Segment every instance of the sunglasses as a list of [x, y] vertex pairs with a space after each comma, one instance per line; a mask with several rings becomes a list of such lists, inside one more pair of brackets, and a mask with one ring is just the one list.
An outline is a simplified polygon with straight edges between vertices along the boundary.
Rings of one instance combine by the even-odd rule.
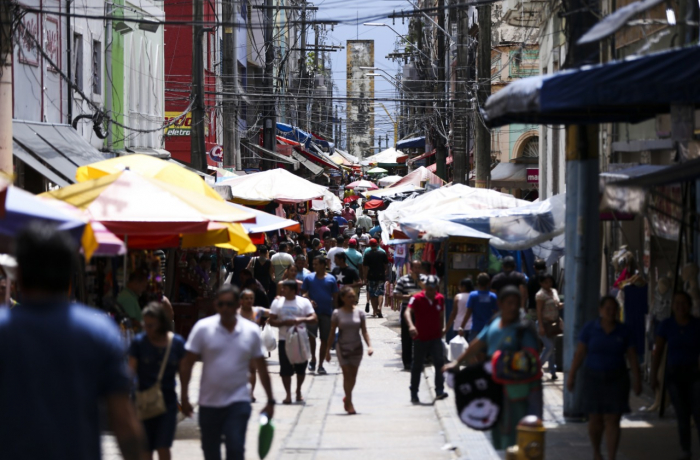
[[235, 307], [235, 302], [231, 301], [227, 302], [222, 301], [218, 301], [217, 304], [218, 307]]

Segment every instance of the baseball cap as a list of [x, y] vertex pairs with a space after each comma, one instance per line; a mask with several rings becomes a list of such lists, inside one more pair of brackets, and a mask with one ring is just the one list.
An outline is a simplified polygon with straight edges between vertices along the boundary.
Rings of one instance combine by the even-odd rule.
[[372, 238], [369, 242], [371, 246], [377, 246], [378, 243], [376, 239]]
[[357, 246], [357, 240], [353, 238], [349, 240], [348, 244], [351, 246]]
[[427, 275], [423, 281], [424, 286], [437, 288], [439, 285], [439, 280], [437, 276], [433, 275]]

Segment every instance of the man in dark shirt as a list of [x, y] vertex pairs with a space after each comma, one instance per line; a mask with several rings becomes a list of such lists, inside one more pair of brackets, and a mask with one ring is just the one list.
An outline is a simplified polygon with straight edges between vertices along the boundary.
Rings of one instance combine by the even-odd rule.
[[334, 257], [334, 262], [336, 266], [331, 273], [336, 279], [338, 284], [338, 288], [341, 289], [346, 286], [354, 288], [353, 289], [361, 287], [362, 283], [358, 271], [348, 266], [346, 254], [343, 252], [337, 252]]
[[527, 308], [531, 318], [536, 319], [536, 301], [535, 297], [540, 288], [540, 282], [542, 278], [546, 273], [546, 262], [542, 259], [536, 259], [533, 266], [535, 274], [529, 278], [527, 285], [528, 295], [528, 304]]
[[492, 279], [491, 288], [492, 292], [498, 294], [500, 290], [507, 286], [514, 286], [520, 289], [521, 295], [521, 308], [526, 312], [526, 304], [528, 297], [527, 277], [523, 274], [515, 270], [516, 266], [515, 259], [509, 255], [503, 258], [502, 264], [503, 272], [498, 274]]
[[379, 318], [383, 318], [379, 305], [379, 297], [385, 294], [385, 285], [388, 260], [386, 253], [378, 250], [378, 242], [374, 239], [370, 239], [370, 251], [365, 254], [363, 261], [364, 279], [367, 280], [367, 294], [370, 298], [370, 300], [373, 310], [373, 314]]
[[315, 270], [313, 266], [313, 261], [318, 257], [326, 254], [321, 249], [321, 243], [319, 239], [315, 238], [312, 241], [312, 248], [309, 252], [307, 256], [307, 261], [311, 261], [312, 265], [309, 268], [313, 273]]
[[106, 403], [111, 428], [117, 439], [123, 456], [127, 460], [145, 459], [145, 439], [129, 395], [131, 377], [126, 365], [124, 344], [116, 326], [110, 318], [96, 310], [68, 301], [78, 251], [69, 235], [45, 223], [34, 222], [21, 232], [17, 239], [18, 282], [22, 307], [0, 310], [0, 412], [4, 418], [0, 432], [0, 458], [32, 460], [92, 460], [101, 458], [99, 402]]
[[413, 295], [422, 291], [422, 283], [421, 278], [424, 274], [420, 259], [411, 261], [411, 269], [410, 273], [399, 278], [395, 286], [393, 293], [395, 299], [401, 301], [400, 316], [402, 351], [402, 359], [405, 370], [411, 370], [413, 351], [413, 341], [410, 335], [404, 315], [410, 299]]

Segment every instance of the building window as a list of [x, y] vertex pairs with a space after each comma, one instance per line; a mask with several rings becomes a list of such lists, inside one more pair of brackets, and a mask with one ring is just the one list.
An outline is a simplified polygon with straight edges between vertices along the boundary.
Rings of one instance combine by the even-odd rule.
[[509, 78], [521, 78], [538, 75], [539, 71], [539, 50], [514, 50], [510, 52]]
[[92, 58], [92, 92], [95, 94], [102, 94], [102, 69], [101, 53], [102, 51], [101, 42], [93, 39]]
[[84, 76], [83, 71], [83, 35], [75, 33], [73, 37], [73, 65], [72, 65], [74, 73], [73, 78], [73, 82], [76, 88], [81, 91], [83, 90], [83, 80]]

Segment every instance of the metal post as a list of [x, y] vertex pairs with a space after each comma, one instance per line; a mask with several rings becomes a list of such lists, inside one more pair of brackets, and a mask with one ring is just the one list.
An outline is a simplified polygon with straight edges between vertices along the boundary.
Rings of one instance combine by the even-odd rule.
[[438, 73], [438, 81], [435, 90], [437, 98], [437, 110], [442, 113], [438, 113], [437, 120], [440, 129], [435, 129], [436, 137], [436, 175], [444, 180], [447, 178], [446, 169], [446, 152], [447, 154], [446, 142], [441, 132], [445, 127], [444, 119], [446, 113], [445, 108], [445, 33], [443, 32], [445, 23], [445, 15], [444, 0], [438, 0], [438, 27], [437, 36], [438, 40], [437, 47]]
[[73, 39], [71, 31], [71, 6], [72, 0], [66, 0], [66, 62], [68, 63], [66, 71], [67, 77], [66, 85], [67, 93], [67, 120], [68, 124], [72, 124], [73, 119], [72, 94], [72, 87], [71, 85], [73, 81], [72, 70], [72, 41]]
[[194, 168], [203, 172], [207, 172], [207, 163], [206, 159], [204, 130], [205, 116], [204, 85], [203, 50], [202, 42], [203, 34], [203, 0], [193, 0], [193, 18], [194, 24], [193, 28], [192, 81], [192, 97], [194, 101], [192, 116], [191, 139], [191, 162]]
[[[307, 92], [306, 65], [306, 1], [302, 0], [301, 25], [300, 61], [299, 65], [300, 71], [300, 92], [302, 96], [305, 96]], [[300, 97], [301, 109], [298, 118], [299, 118], [298, 123], [305, 129], [309, 129], [306, 125], [307, 115], [307, 106], [308, 102], [306, 98]]]
[[225, 95], [223, 101], [223, 142], [224, 166], [235, 166], [235, 139], [234, 130], [235, 122], [234, 94], [237, 89], [233, 78], [234, 54], [233, 41], [234, 29], [232, 24], [234, 23], [234, 15], [233, 0], [224, 0], [222, 3], [222, 17], [231, 24], [224, 26], [222, 44], [222, 73], [223, 87]]
[[266, 104], [265, 116], [263, 130], [263, 144], [265, 149], [275, 152], [276, 116], [276, 109], [274, 95], [274, 80], [273, 76], [274, 70], [274, 41], [273, 36], [274, 14], [274, 9], [273, 0], [265, 0], [265, 16], [266, 20], [265, 37], [266, 50], [265, 57], [265, 82], [266, 92], [269, 98]]
[[[477, 75], [478, 79], [477, 98], [479, 107], [484, 107], [485, 103], [491, 92], [491, 4], [486, 4], [478, 7], [479, 32], [478, 37], [478, 70]], [[476, 173], [475, 188], [486, 188], [490, 177], [491, 153], [491, 135], [489, 130], [482, 121], [476, 120], [476, 144], [475, 153]], [[478, 112], [475, 117], [479, 117]]]
[[9, 175], [13, 175], [13, 160], [12, 121], [13, 82], [12, 81], [12, 55], [13, 49], [11, 37], [12, 12], [13, 2], [0, 2], [0, 16], [2, 31], [0, 38], [0, 137], [0, 171]]
[[234, 92], [234, 114], [233, 135], [235, 162], [235, 169], [239, 171], [242, 170], [242, 166], [240, 144], [239, 121], [239, 101], [240, 103], [239, 92], [241, 89], [238, 83], [238, 58], [239, 54], [238, 45], [238, 36], [239, 22], [238, 24], [239, 12], [238, 10], [239, 6], [238, 0], [233, 0], [233, 30], [232, 39], [233, 61], [233, 83], [236, 89]]
[[[105, 94], [105, 109], [107, 116], [111, 119], [113, 116], [113, 88], [112, 84], [113, 80], [112, 51], [113, 35], [112, 16], [114, 12], [113, 8], [106, 14], [105, 27], [106, 38], [105, 51], [105, 71], [106, 75]], [[108, 119], [107, 124], [106, 148], [109, 153], [113, 148], [113, 135], [111, 122]], [[72, 97], [69, 97], [68, 107], [72, 108]], [[72, 41], [70, 36], [68, 40], [69, 45]], [[70, 72], [71, 65], [68, 66]], [[108, 3], [105, 7], [109, 7]]]
[[467, 184], [467, 178], [469, 149], [467, 119], [468, 99], [467, 82], [467, 77], [468, 73], [466, 69], [468, 65], [467, 45], [468, 35], [468, 21], [464, 12], [464, 8], [458, 6], [457, 11], [458, 34], [457, 39], [457, 54], [455, 100], [455, 113], [453, 125], [453, 136], [454, 140], [453, 159], [453, 167], [454, 171], [453, 178], [453, 183]]

